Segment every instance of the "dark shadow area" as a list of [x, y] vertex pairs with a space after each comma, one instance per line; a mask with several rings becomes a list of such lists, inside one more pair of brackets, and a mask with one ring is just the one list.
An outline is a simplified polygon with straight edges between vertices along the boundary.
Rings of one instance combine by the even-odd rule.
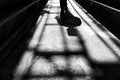
[[57, 20], [58, 24], [62, 25], [60, 26], [70, 27], [74, 27], [82, 25], [81, 24], [81, 20], [79, 18], [75, 17], [71, 18], [72, 19], [68, 18], [64, 18], [62, 19], [58, 16], [56, 16], [55, 19]]
[[5, 25], [0, 26], [0, 36], [3, 36], [1, 37], [0, 38], [0, 45], [1, 43], [0, 48], [0, 79], [3, 80], [13, 80], [14, 72], [14, 71], [16, 67], [19, 63], [20, 60], [22, 56], [25, 51], [25, 50], [29, 49], [27, 48], [28, 46], [28, 40], [32, 37], [33, 33], [35, 30], [35, 24], [38, 18], [41, 13], [41, 11], [44, 7], [47, 2], [47, 0], [43, 2], [45, 3], [43, 4], [39, 7], [35, 4], [22, 13], [18, 15], [14, 18], [4, 24]]
[[120, 42], [114, 38], [110, 38], [114, 43], [115, 45], [116, 43], [117, 47], [119, 47], [120, 49]]
[[[19, 47], [14, 48], [8, 51], [9, 54], [12, 54], [6, 57], [8, 59], [4, 59], [4, 60], [0, 65], [0, 74], [1, 80], [13, 80], [14, 74], [13, 76], [14, 72], [14, 71], [20, 60], [23, 55], [24, 51], [28, 48], [27, 47], [26, 45], [28, 44], [23, 44], [19, 45]], [[6, 53], [5, 52], [5, 54], [6, 54]]]
[[25, 7], [25, 6], [30, 4], [31, 3], [35, 1], [33, 0], [23, 0], [25, 1], [21, 0], [12, 0], [10, 1], [6, 0], [1, 0], [0, 3], [0, 8], [1, 14], [0, 12], [1, 17], [0, 15], [0, 20], [6, 18], [12, 14], [18, 11], [19, 10], [20, 10]]
[[64, 21], [61, 21], [61, 20], [59, 16], [56, 16], [55, 18], [57, 21], [59, 25], [60, 23], [61, 27], [64, 26], [69, 28], [67, 29], [68, 35], [72, 36], [76, 36], [77, 34], [76, 33], [76, 29], [74, 27], [80, 26], [82, 22], [81, 21], [79, 18], [76, 18], [76, 20], [71, 20], [67, 22], [66, 20], [64, 24]]
[[120, 75], [119, 77], [120, 73], [120, 64], [116, 64], [112, 63], [114, 64], [99, 64], [99, 68], [103, 71], [103, 76], [95, 78], [97, 79], [95, 80], [120, 80]]
[[116, 8], [120, 10], [120, 1], [118, 0], [108, 0], [110, 1], [106, 0], [107, 1], [101, 0], [95, 0], [98, 1], [109, 6]]
[[76, 29], [72, 27], [73, 28], [69, 27], [67, 30], [69, 36], [77, 36], [77, 30]]

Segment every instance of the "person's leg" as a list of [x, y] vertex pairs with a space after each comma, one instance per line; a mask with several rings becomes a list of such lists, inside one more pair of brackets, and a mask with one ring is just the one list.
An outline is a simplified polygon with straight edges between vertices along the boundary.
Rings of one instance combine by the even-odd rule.
[[[70, 17], [70, 15], [73, 16], [70, 13], [67, 6], [67, 0], [60, 0], [60, 8], [61, 8], [61, 11], [60, 11], [60, 17], [61, 17], [61, 19], [65, 20], [65, 18]], [[69, 15], [70, 14], [70, 15]], [[68, 15], [69, 15], [69, 16]]]
[[74, 14], [73, 16], [68, 9], [67, 2], [67, 0], [60, 0], [60, 9], [61, 7], [60, 16], [60, 24], [67, 26], [76, 26], [81, 24], [81, 20], [79, 18], [75, 17], [74, 18]]
[[67, 10], [67, 0], [60, 0], [60, 5], [61, 11]]
[[67, 0], [60, 0], [60, 6], [61, 10], [60, 13], [61, 19], [62, 17], [65, 18], [72, 17], [73, 19], [73, 15], [69, 12], [67, 4]]

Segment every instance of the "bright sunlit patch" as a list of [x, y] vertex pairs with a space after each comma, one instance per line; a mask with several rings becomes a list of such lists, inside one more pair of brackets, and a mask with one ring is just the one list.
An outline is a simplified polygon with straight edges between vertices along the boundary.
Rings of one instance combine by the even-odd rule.
[[53, 0], [52, 8], [54, 6], [55, 7], [59, 7], [60, 5], [59, 1], [54, 2]]
[[[55, 18], [56, 15], [54, 14], [44, 14], [42, 19], [41, 20], [40, 24], [39, 24], [37, 29], [31, 41], [29, 46], [31, 47], [29, 48], [36, 48], [34, 47], [39, 46], [38, 49], [39, 51], [54, 52], [63, 52], [64, 50], [64, 46], [67, 45], [69, 51], [80, 51], [82, 48], [79, 43], [78, 40], [78, 38], [74, 36], [75, 37], [71, 36], [68, 36], [67, 29], [63, 29], [66, 31], [63, 34], [67, 35], [65, 36], [66, 38], [67, 39], [63, 39], [63, 37], [64, 35], [62, 35], [62, 32], [60, 28], [61, 27], [63, 26], [55, 25], [53, 24], [58, 24], [57, 20]], [[50, 9], [49, 7], [48, 11], [54, 12], [58, 12], [58, 8], [55, 7], [56, 4], [59, 4], [53, 1], [54, 2], [50, 5], [55, 6]], [[67, 40], [65, 42], [68, 44], [62, 44], [64, 43], [63, 40]], [[43, 33], [42, 38], [41, 35], [42, 31]], [[45, 28], [43, 32], [43, 30], [44, 26]], [[39, 40], [40, 38], [41, 36], [41, 40]], [[39, 23], [39, 22], [40, 21], [36, 22]], [[40, 20], [39, 18], [38, 20]], [[46, 24], [48, 25], [45, 25]]]
[[75, 73], [76, 74], [86, 74], [86, 75], [91, 73], [92, 71], [92, 70], [88, 64], [88, 62], [84, 57], [80, 56], [72, 56], [69, 58], [70, 64], [70, 66], [69, 66], [71, 70], [71, 72]]
[[51, 58], [53, 63], [58, 70], [65, 70], [67, 66], [67, 64], [66, 60], [64, 56], [52, 56]]
[[33, 61], [33, 52], [29, 51], [26, 51], [21, 59], [21, 60], [18, 66], [16, 67], [14, 75], [15, 79], [16, 80], [20, 80], [21, 77], [26, 74]]
[[45, 23], [50, 25], [53, 24], [58, 24], [55, 18], [48, 18], [47, 22]]
[[[44, 26], [47, 18], [47, 16], [48, 14], [45, 14], [42, 19], [39, 25], [37, 26], [37, 28], [34, 34], [32, 40], [31, 40], [29, 45], [30, 48], [35, 48], [37, 45], [39, 41]], [[39, 19], [38, 20], [39, 20]], [[38, 22], [39, 22], [39, 21]]]
[[[111, 41], [106, 39], [111, 38], [109, 37], [105, 34], [101, 33], [101, 31], [93, 20], [82, 10], [82, 7], [78, 7], [78, 5], [75, 5], [77, 4], [72, 1], [74, 0], [70, 0], [70, 2], [74, 7], [77, 11], [79, 15], [81, 15], [84, 20], [83, 19], [81, 27], [79, 27], [77, 28], [80, 34], [83, 35], [83, 38], [86, 43], [85, 44], [87, 50], [89, 51], [88, 54], [91, 58], [91, 59], [96, 61], [100, 63], [100, 62], [103, 63], [113, 63], [118, 62], [118, 59], [115, 53], [114, 52], [120, 53], [120, 51], [115, 49], [114, 47], [116, 46], [113, 47], [113, 43], [109, 42]], [[96, 34], [97, 33], [102, 39], [99, 38]], [[104, 45], [104, 39], [106, 43]], [[113, 51], [111, 50], [112, 48], [113, 50]], [[111, 48], [108, 47], [110, 46]], [[103, 38], [103, 42], [102, 40]], [[107, 44], [109, 45], [106, 45]]]
[[68, 45], [68, 49], [71, 51], [82, 51], [82, 46], [81, 48], [79, 41], [78, 43], [78, 38], [74, 37], [70, 37], [72, 38], [68, 38], [67, 41]]
[[101, 63], [116, 62], [118, 61], [117, 57], [115, 55], [104, 43], [105, 42], [102, 42], [98, 36], [91, 30], [89, 26], [88, 26], [83, 22], [82, 26], [83, 24], [83, 26], [78, 28], [80, 34], [83, 35], [84, 42], [86, 42], [85, 45], [87, 47], [84, 47], [88, 50], [88, 54], [91, 58], [91, 59]]
[[[120, 53], [120, 47], [118, 47], [111, 39], [113, 39], [116, 40], [118, 42], [118, 44], [120, 44], [120, 41], [115, 36], [112, 35], [113, 34], [107, 31], [104, 31], [104, 32], [98, 32], [98, 33], [106, 42], [113, 50], [117, 56], [118, 55], [120, 57], [120, 54], [119, 54]], [[109, 34], [107, 35], [107, 34]], [[108, 36], [108, 35], [110, 35]]]
[[29, 44], [29, 48], [35, 48], [37, 45], [41, 36], [41, 34], [43, 30], [45, 24], [48, 16], [48, 13], [44, 13], [44, 11], [50, 11], [51, 0], [50, 2], [49, 0], [46, 6], [49, 6], [46, 8], [44, 8], [43, 13], [45, 14], [41, 15], [40, 16], [37, 21], [36, 24], [37, 27], [35, 32]]
[[[49, 14], [48, 18], [51, 19], [55, 19], [56, 16], [58, 16], [58, 13], [54, 14], [50, 13], [52, 14]], [[56, 21], [55, 20], [55, 22], [56, 22]], [[57, 22], [57, 24], [58, 24], [58, 23]]]
[[54, 8], [51, 8], [50, 13], [57, 13], [59, 8], [56, 7], [52, 7]]
[[[90, 51], [90, 55], [89, 55], [92, 59], [93, 60], [97, 61], [99, 63], [117, 63], [118, 61], [118, 57], [112, 52], [106, 48], [102, 48], [100, 51], [100, 49], [98, 50], [94, 49], [90, 49], [94, 51]], [[99, 48], [99, 46], [97, 47], [96, 45], [96, 48]]]
[[55, 69], [53, 64], [49, 62], [44, 58], [40, 57], [33, 65], [31, 70], [31, 74], [34, 75], [51, 75], [55, 74]]
[[46, 28], [44, 32], [43, 31], [43, 36], [40, 42], [39, 41], [39, 45], [38, 49], [39, 51], [52, 52], [57, 52], [55, 51], [60, 52], [64, 51], [63, 41], [62, 36], [60, 29], [60, 27], [61, 26], [57, 25], [52, 26], [54, 25], [46, 25]]

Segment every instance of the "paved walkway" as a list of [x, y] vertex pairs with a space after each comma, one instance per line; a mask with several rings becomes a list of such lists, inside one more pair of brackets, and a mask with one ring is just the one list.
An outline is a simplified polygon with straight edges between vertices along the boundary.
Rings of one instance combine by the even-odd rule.
[[76, 28], [71, 29], [65, 26], [62, 26], [58, 24], [56, 17], [59, 16], [60, 8], [59, 0], [49, 0], [41, 15], [36, 23], [36, 30], [33, 36], [30, 40], [29, 45], [29, 50], [25, 51], [23, 57], [20, 62], [16, 68], [14, 75], [15, 75], [15, 80], [22, 80], [26, 79], [33, 80], [72, 80], [92, 80], [92, 76], [91, 74], [94, 70], [91, 68], [90, 63], [91, 61], [98, 64], [105, 64], [118, 63], [120, 58], [119, 59], [120, 53], [120, 41], [110, 32], [101, 24], [85, 10], [73, 0], [68, 0], [68, 6], [70, 11], [73, 15], [79, 17], [83, 23], [79, 26], [74, 27]]

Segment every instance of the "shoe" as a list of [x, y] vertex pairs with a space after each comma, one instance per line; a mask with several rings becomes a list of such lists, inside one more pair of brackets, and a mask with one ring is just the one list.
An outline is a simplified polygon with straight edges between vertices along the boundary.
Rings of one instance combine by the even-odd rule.
[[74, 16], [68, 11], [61, 11], [60, 14], [60, 24], [66, 26], [71, 27], [75, 27], [81, 25], [81, 20], [78, 18]]

